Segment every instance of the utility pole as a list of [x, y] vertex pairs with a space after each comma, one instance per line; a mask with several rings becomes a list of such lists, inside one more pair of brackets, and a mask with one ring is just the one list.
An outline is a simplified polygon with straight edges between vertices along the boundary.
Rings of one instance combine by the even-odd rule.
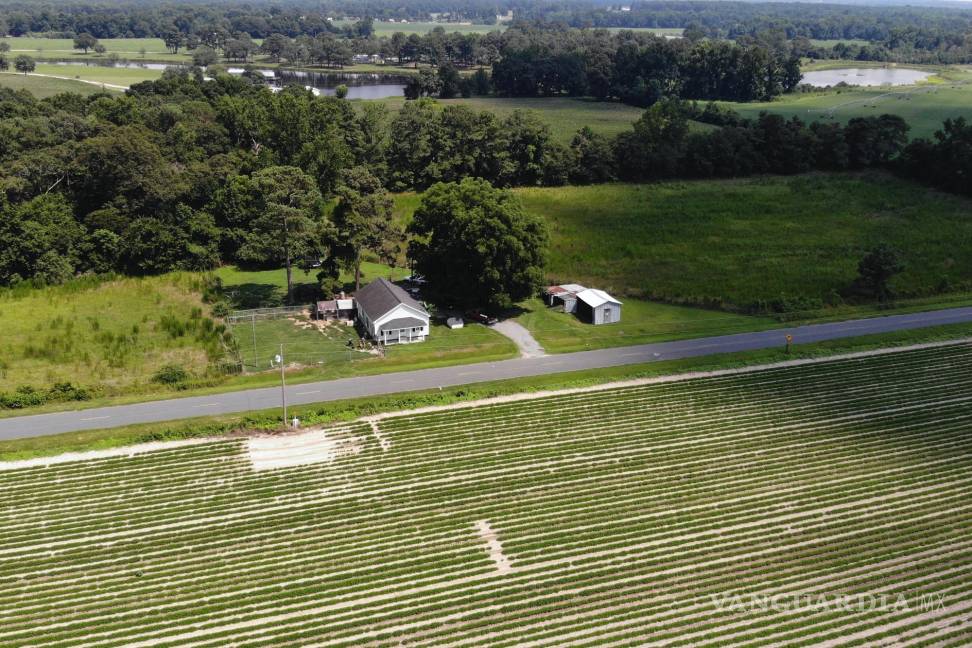
[[279, 361], [281, 374], [281, 393], [283, 413], [283, 422], [285, 429], [287, 426], [287, 408], [285, 388], [286, 388], [285, 381], [284, 345], [281, 342], [280, 347], [280, 352], [277, 357]]
[[253, 349], [254, 356], [253, 359], [253, 363], [252, 363], [255, 368], [259, 366], [257, 354], [257, 350], [255, 330], [255, 313], [251, 313], [251, 329]]

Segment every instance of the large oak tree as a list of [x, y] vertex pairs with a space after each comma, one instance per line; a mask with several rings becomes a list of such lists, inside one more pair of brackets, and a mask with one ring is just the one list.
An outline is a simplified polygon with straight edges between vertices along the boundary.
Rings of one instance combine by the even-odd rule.
[[525, 212], [518, 198], [512, 192], [497, 189], [484, 180], [468, 178], [458, 183], [440, 183], [432, 186], [424, 195], [409, 229], [415, 237], [408, 247], [416, 271], [428, 279], [427, 297], [438, 304], [449, 307], [503, 309], [537, 293], [542, 283], [549, 235], [543, 221]]

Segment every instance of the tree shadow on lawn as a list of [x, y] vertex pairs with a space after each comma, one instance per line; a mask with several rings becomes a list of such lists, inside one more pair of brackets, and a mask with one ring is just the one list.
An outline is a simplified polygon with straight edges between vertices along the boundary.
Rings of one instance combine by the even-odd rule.
[[[286, 290], [282, 287], [273, 284], [259, 283], [244, 283], [226, 287], [225, 294], [234, 309], [249, 309], [274, 307], [286, 305]], [[319, 297], [319, 286], [315, 283], [304, 283], [294, 282], [293, 287], [294, 302], [298, 304], [310, 303]]]

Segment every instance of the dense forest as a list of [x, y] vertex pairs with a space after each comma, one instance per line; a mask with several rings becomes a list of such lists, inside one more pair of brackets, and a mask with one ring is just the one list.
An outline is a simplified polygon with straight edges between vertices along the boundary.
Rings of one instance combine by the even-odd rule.
[[[887, 167], [953, 191], [970, 192], [966, 179], [972, 172], [972, 126], [960, 120], [947, 123], [935, 141], [907, 141], [907, 124], [895, 116], [854, 119], [847, 124], [807, 124], [766, 114], [751, 122], [713, 105], [702, 106], [670, 98], [656, 102], [629, 131], [611, 139], [582, 128], [567, 146], [552, 141], [548, 128], [531, 113], [518, 111], [505, 118], [457, 105], [445, 107], [427, 99], [409, 102], [394, 117], [380, 104], [357, 104], [292, 87], [276, 94], [249, 79], [221, 75], [207, 82], [198, 74], [168, 72], [160, 81], [137, 84], [124, 97], [64, 95], [38, 101], [25, 92], [0, 91], [0, 285], [29, 280], [57, 283], [81, 272], [159, 273], [172, 269], [204, 269], [226, 261], [255, 267], [311, 263], [322, 266], [322, 279], [333, 278], [338, 264], [352, 264], [365, 248], [387, 259], [401, 251], [402, 235], [391, 227], [386, 190], [422, 190], [438, 182], [474, 177], [502, 186], [605, 182], [617, 179], [643, 181], [677, 177], [700, 178]], [[692, 132], [690, 118], [719, 126], [710, 132]]]

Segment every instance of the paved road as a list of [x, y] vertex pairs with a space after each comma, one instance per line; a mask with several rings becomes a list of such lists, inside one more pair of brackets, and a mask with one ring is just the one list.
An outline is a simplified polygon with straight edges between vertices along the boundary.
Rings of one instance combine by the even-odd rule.
[[[497, 380], [700, 356], [719, 353], [744, 351], [783, 346], [786, 333], [792, 334], [797, 344], [955, 323], [972, 322], [972, 307], [802, 326], [792, 328], [537, 357], [344, 379], [290, 386], [287, 390], [288, 404], [304, 404]], [[0, 419], [0, 439], [10, 439], [218, 414], [233, 413], [277, 407], [280, 403], [280, 391], [277, 387], [118, 406]]]

